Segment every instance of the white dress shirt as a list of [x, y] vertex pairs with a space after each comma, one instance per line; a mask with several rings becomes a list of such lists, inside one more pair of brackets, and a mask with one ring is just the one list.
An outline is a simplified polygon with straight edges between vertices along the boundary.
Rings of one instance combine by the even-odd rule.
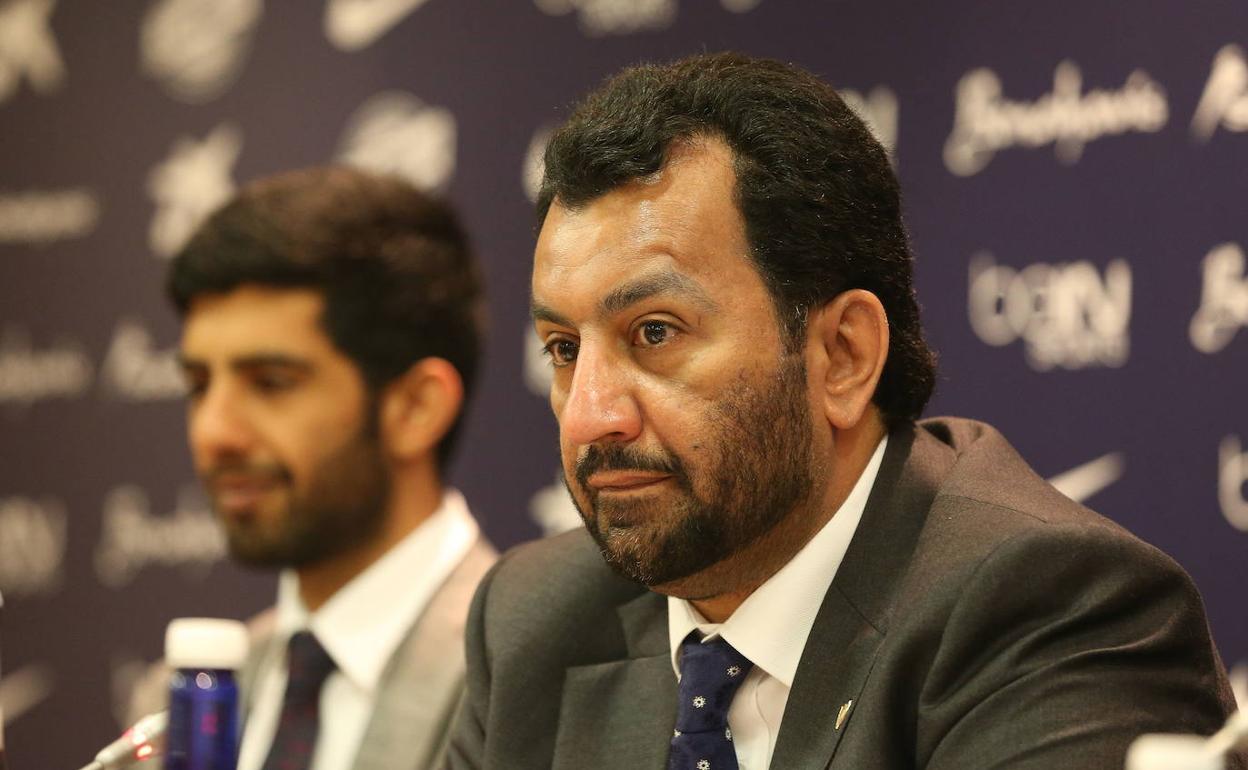
[[709, 623], [687, 600], [668, 597], [668, 624], [673, 669], [680, 675], [678, 652], [682, 640], [696, 628], [707, 640], [722, 637], [754, 664], [734, 698], [727, 715], [740, 770], [766, 770], [770, 764], [787, 701], [802, 652], [818, 612], [859, 523], [882, 460], [887, 442], [883, 438], [848, 497], [824, 527], [782, 568], [745, 599], [725, 623]]
[[272, 744], [286, 686], [285, 648], [290, 635], [301, 630], [310, 629], [338, 667], [326, 680], [321, 691], [319, 731], [310, 770], [347, 770], [353, 763], [373, 710], [381, 675], [395, 651], [436, 592], [470, 550], [478, 535], [478, 528], [461, 494], [448, 488], [434, 514], [341, 589], [313, 614], [308, 612], [299, 595], [298, 578], [292, 570], [283, 571], [279, 581], [274, 642], [280, 643], [281, 656], [258, 681], [241, 742], [238, 770], [260, 770]]

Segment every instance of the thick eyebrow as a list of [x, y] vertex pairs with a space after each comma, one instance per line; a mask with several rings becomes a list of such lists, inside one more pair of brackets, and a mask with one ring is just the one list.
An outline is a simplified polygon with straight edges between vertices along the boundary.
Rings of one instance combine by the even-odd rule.
[[[243, 370], [264, 367], [277, 367], [296, 370], [302, 373], [311, 372], [315, 367], [309, 360], [288, 354], [260, 352], [237, 357], [230, 360], [230, 368], [237, 370]], [[179, 365], [186, 371], [203, 368], [207, 365], [197, 359], [180, 354], [178, 358]]]
[[[603, 317], [615, 314], [642, 300], [661, 294], [676, 294], [685, 296], [698, 304], [707, 312], [714, 312], [719, 308], [697, 282], [681, 273], [665, 271], [640, 277], [615, 288], [600, 300], [597, 313]], [[534, 321], [548, 321], [559, 325], [570, 326], [566, 318], [547, 306], [534, 302], [531, 307], [531, 314]]]

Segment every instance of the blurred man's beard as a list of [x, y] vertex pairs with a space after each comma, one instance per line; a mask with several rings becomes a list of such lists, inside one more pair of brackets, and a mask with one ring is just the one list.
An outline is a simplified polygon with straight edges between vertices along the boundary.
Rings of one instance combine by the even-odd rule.
[[[593, 444], [577, 462], [574, 482], [567, 482], [581, 516], [608, 563], [630, 579], [648, 586], [658, 586], [697, 574], [757, 541], [808, 499], [813, 485], [811, 476], [812, 428], [807, 398], [805, 365], [800, 355], [786, 355], [781, 361], [774, 378], [759, 384], [742, 383], [724, 389], [730, 395], [706, 417], [706, 434], [695, 437], [706, 450], [706, 460], [698, 462], [668, 452], [653, 456], [616, 443]], [[644, 495], [601, 495], [587, 485], [589, 476], [603, 470], [638, 470], [672, 474], [671, 488]], [[588, 501], [589, 512], [580, 500]]]
[[301, 567], [318, 563], [360, 547], [378, 536], [382, 528], [390, 493], [391, 481], [375, 437], [366, 430], [325, 460], [312, 472], [305, 493], [294, 493], [290, 473], [283, 468], [275, 469], [289, 495], [286, 509], [273, 516], [254, 516], [243, 519], [224, 518], [225, 532], [230, 556], [241, 564], [258, 567]]

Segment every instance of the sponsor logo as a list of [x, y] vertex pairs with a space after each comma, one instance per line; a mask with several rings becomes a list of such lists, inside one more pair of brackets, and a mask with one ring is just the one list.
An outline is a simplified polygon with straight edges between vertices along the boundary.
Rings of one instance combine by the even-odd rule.
[[197, 491], [187, 490], [180, 494], [175, 511], [167, 515], [153, 514], [146, 494], [139, 487], [127, 485], [111, 491], [104, 502], [101, 538], [94, 555], [95, 572], [104, 585], [117, 589], [129, 583], [144, 569], [150, 566], [185, 568], [195, 578], [202, 578], [211, 566], [223, 558], [226, 550], [223, 533]]
[[1242, 49], [1235, 45], [1226, 45], [1216, 53], [1202, 96], [1191, 121], [1190, 128], [1193, 137], [1200, 141], [1208, 142], [1219, 128], [1234, 132], [1248, 131], [1248, 62]]
[[357, 109], [348, 122], [338, 155], [342, 162], [373, 172], [395, 174], [426, 190], [437, 190], [449, 182], [455, 170], [457, 131], [455, 120], [449, 109], [427, 106], [412, 94], [399, 91], [387, 91], [373, 96]]
[[149, 330], [135, 319], [123, 319], [117, 326], [101, 369], [101, 379], [105, 387], [114, 395], [122, 399], [134, 401], [153, 401], [180, 398], [185, 395], [185, 385], [176, 348], [158, 349]]
[[101, 206], [96, 195], [86, 188], [72, 188], [63, 190], [27, 191], [0, 195], [0, 242], [42, 245], [56, 241], [83, 237], [91, 233], [98, 224]]
[[962, 77], [956, 89], [956, 113], [954, 127], [944, 147], [944, 159], [948, 170], [959, 176], [973, 175], [985, 168], [997, 152], [1014, 147], [1033, 148], [1053, 144], [1058, 160], [1067, 164], [1078, 162], [1087, 144], [1103, 137], [1135, 132], [1154, 133], [1166, 125], [1169, 115], [1167, 96], [1161, 86], [1142, 70], [1132, 71], [1120, 89], [1092, 89], [1084, 94], [1082, 73], [1074, 62], [1064, 61], [1056, 66], [1053, 90], [1031, 102], [1005, 99], [1000, 77], [988, 68], [975, 69]]
[[241, 73], [256, 28], [263, 12], [263, 0], [159, 0], [150, 7], [143, 21], [141, 33], [141, 59], [144, 72], [159, 81], [173, 98], [193, 104], [206, 102], [223, 94]]
[[1223, 515], [1232, 526], [1242, 531], [1248, 532], [1248, 498], [1245, 494], [1245, 485], [1248, 481], [1248, 453], [1244, 452], [1239, 436], [1235, 435], [1227, 435], [1219, 445], [1218, 499]]
[[1248, 707], [1248, 662], [1240, 662], [1233, 667], [1228, 673], [1228, 678], [1238, 706], [1241, 709]]
[[1, 726], [7, 726], [48, 699], [53, 692], [55, 679], [52, 667], [45, 664], [34, 664], [25, 666], [5, 676], [0, 682], [0, 713], [3, 717]]
[[63, 566], [67, 541], [67, 517], [64, 504], [57, 499], [47, 498], [36, 500], [24, 497], [0, 498], [0, 591], [9, 597], [44, 595], [57, 592], [63, 580]]
[[678, 7], [677, 0], [534, 0], [537, 7], [544, 13], [554, 16], [566, 15], [576, 11], [581, 30], [588, 36], [620, 35], [636, 32], [666, 29], [674, 23]]
[[89, 389], [94, 377], [92, 362], [79, 344], [66, 342], [42, 349], [35, 349], [24, 329], [14, 326], [6, 326], [0, 334], [0, 404], [14, 404], [25, 407], [35, 402], [56, 398], [69, 398], [81, 396]]
[[899, 118], [899, 103], [896, 95], [889, 87], [877, 86], [865, 95], [857, 91], [847, 89], [837, 91], [847, 105], [863, 120], [895, 164]]
[[1056, 264], [1035, 263], [1020, 270], [995, 263], [991, 255], [983, 252], [972, 259], [969, 269], [968, 312], [972, 329], [984, 343], [995, 346], [1006, 346], [1022, 338], [1027, 363], [1039, 372], [1058, 367], [1077, 369], [1099, 366], [1120, 367], [1127, 361], [1129, 350], [1129, 325], [1131, 312], [1132, 276], [1128, 263], [1121, 259], [1112, 260], [1101, 273], [1092, 263], [1084, 261]]
[[1120, 479], [1125, 471], [1125, 457], [1121, 451], [1107, 454], [1052, 477], [1048, 481], [1063, 494], [1076, 502], [1082, 503]]
[[170, 257], [180, 249], [205, 217], [228, 199], [234, 190], [233, 168], [242, 150], [242, 139], [239, 130], [230, 124], [222, 124], [202, 140], [186, 137], [179, 138], [172, 147], [169, 156], [150, 171], [147, 182], [149, 195], [157, 206], [149, 230], [149, 245], [156, 255]]
[[0, 104], [16, 94], [23, 76], [38, 93], [49, 93], [60, 88], [66, 78], [66, 70], [51, 30], [50, 18], [57, 0], [10, 0], [6, 3], [0, 3]]
[[1209, 354], [1217, 353], [1228, 345], [1241, 327], [1248, 326], [1248, 281], [1244, 251], [1236, 243], [1224, 243], [1211, 250], [1204, 259], [1201, 304], [1189, 325], [1189, 338], [1198, 351]]
[[538, 524], [545, 536], [555, 535], [582, 526], [582, 520], [562, 480], [562, 474], [557, 474], [555, 482], [538, 490], [530, 500], [530, 515], [534, 522]]
[[536, 203], [545, 171], [544, 160], [545, 150], [554, 132], [554, 127], [549, 125], [538, 129], [534, 134], [527, 148], [522, 167], [521, 183], [526, 196], [531, 203]]
[[356, 51], [369, 46], [426, 2], [428, 0], [329, 0], [326, 6], [324, 21], [325, 34], [332, 44], [344, 51]]

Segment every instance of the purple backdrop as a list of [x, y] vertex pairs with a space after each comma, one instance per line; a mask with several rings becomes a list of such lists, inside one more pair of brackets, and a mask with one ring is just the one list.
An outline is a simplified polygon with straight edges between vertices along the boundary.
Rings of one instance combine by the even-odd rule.
[[275, 171], [338, 159], [395, 171], [451, 197], [462, 209], [486, 269], [492, 318], [485, 376], [453, 474], [491, 537], [503, 547], [567, 525], [568, 509], [556, 482], [555, 433], [526, 321], [535, 149], [574, 98], [626, 63], [729, 48], [798, 62], [843, 88], [891, 149], [905, 192], [926, 321], [943, 366], [932, 414], [954, 413], [994, 422], [1043, 475], [1179, 559], [1205, 595], [1215, 636], [1229, 665], [1248, 658], [1248, 623], [1239, 594], [1248, 579], [1248, 330], [1248, 217], [1248, 5], [1228, 2], [1002, 4], [964, 0], [927, 4], [882, 0], [336, 0], [281, 5], [260, 0], [152, 0], [118, 3], [0, 0], [0, 591], [6, 596], [2, 703], [11, 762], [18, 770], [78, 767], [118, 730], [116, 700], [145, 658], [157, 656], [168, 619], [193, 614], [245, 617], [272, 601], [273, 580], [229, 566], [189, 470], [173, 350], [178, 327], [159, 290], [168, 255], [203, 214], [243, 181]]

